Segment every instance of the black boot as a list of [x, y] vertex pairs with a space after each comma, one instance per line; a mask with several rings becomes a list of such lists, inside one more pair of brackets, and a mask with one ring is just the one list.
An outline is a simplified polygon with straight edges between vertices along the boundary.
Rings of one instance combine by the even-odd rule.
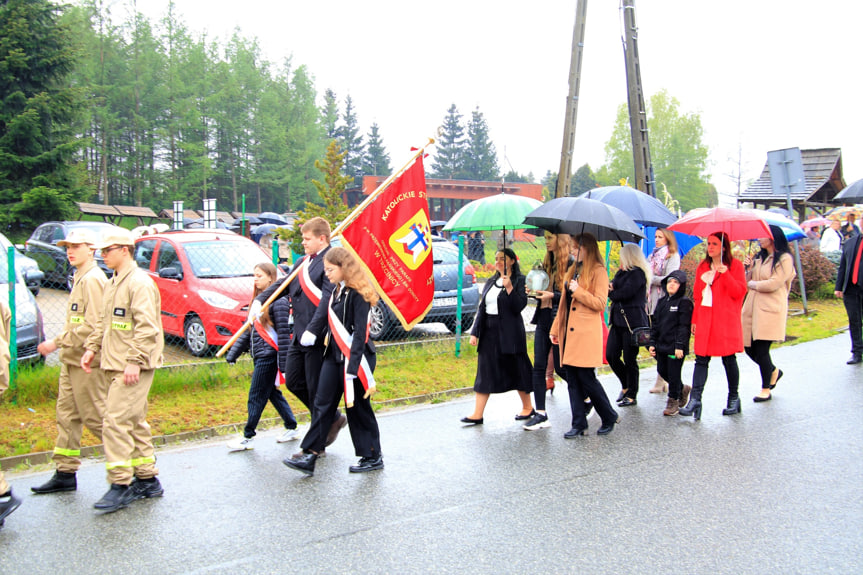
[[21, 505], [21, 500], [14, 496], [11, 489], [6, 494], [0, 494], [0, 526], [2, 526], [5, 520], [5, 518]]
[[45, 483], [39, 486], [31, 487], [31, 491], [37, 494], [43, 494], [66, 491], [73, 491], [77, 490], [76, 472], [69, 473], [56, 471], [54, 475]]
[[129, 487], [128, 485], [112, 484], [110, 488], [101, 499], [94, 504], [94, 508], [105, 513], [110, 513], [126, 507]]
[[291, 468], [301, 472], [307, 475], [312, 476], [314, 472], [315, 464], [318, 455], [314, 453], [298, 453], [290, 458], [283, 460], [283, 464]]
[[683, 407], [679, 409], [678, 414], [684, 416], [693, 416], [694, 420], [700, 420], [702, 405], [701, 399], [705, 382], [701, 381], [696, 381], [694, 377], [692, 388], [689, 394], [688, 403]]
[[722, 412], [723, 415], [728, 415], [739, 414], [741, 411], [741, 403], [738, 395], [729, 396], [727, 402], [727, 406]]

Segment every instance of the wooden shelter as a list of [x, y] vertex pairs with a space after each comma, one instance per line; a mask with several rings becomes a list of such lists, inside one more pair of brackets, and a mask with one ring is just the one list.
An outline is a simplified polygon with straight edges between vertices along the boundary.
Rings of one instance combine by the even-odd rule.
[[153, 220], [161, 218], [153, 210], [147, 207], [130, 206], [108, 205], [79, 202], [75, 203], [82, 215], [94, 215], [102, 217], [104, 221], [118, 225], [120, 221], [123, 217], [135, 217], [139, 225], [148, 225], [152, 224]]
[[[810, 209], [821, 215], [832, 207], [831, 201], [846, 185], [843, 178], [841, 148], [823, 148], [821, 149], [801, 150], [805, 184], [805, 191], [791, 194], [793, 206], [801, 222], [806, 219], [806, 210]], [[766, 162], [760, 177], [738, 196], [736, 204], [751, 203], [760, 208], [767, 209], [774, 207], [787, 208], [787, 198], [785, 194], [776, 194], [772, 188], [769, 166]]]

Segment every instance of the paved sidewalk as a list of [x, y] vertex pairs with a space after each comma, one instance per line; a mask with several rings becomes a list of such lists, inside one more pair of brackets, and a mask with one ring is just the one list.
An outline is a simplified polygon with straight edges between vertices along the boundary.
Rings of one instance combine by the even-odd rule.
[[[756, 366], [740, 353], [742, 415], [722, 417], [726, 388], [721, 361], [712, 360], [702, 420], [661, 416], [665, 398], [647, 393], [655, 372], [644, 369], [638, 407], [620, 409], [623, 420], [609, 437], [597, 437], [598, 418], [592, 415], [590, 436], [568, 441], [561, 436], [570, 427], [566, 386], [560, 386], [548, 403], [553, 428], [527, 433], [512, 419], [520, 403], [514, 393], [491, 398], [483, 427], [463, 427], [458, 420], [472, 410], [472, 399], [387, 413], [379, 418], [386, 466], [382, 472], [354, 476], [346, 471], [356, 460], [347, 432], [329, 450], [311, 479], [282, 466], [281, 460], [298, 449], [297, 443], [276, 444], [276, 430], [260, 434], [255, 451], [228, 453], [223, 440], [160, 450], [157, 457], [166, 496], [100, 517], [91, 506], [107, 489], [101, 464], [87, 464], [79, 473], [78, 492], [32, 496], [28, 487], [44, 482], [51, 473], [11, 474], [10, 481], [23, 504], [0, 531], [0, 574], [55, 573], [581, 573], [860, 573], [863, 550], [863, 449], [863, 368], [845, 365], [850, 341], [845, 335], [775, 350], [774, 360], [785, 372], [772, 401], [755, 405], [751, 399], [759, 387]], [[602, 381], [613, 400], [620, 388], [612, 376]], [[692, 362], [684, 366], [684, 381], [691, 380]]]

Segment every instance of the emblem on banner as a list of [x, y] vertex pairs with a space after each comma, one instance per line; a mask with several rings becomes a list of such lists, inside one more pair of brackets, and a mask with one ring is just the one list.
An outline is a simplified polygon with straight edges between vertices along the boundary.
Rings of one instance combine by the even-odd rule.
[[431, 235], [428, 217], [424, 210], [420, 210], [390, 236], [389, 243], [390, 247], [410, 270], [417, 270], [431, 253]]

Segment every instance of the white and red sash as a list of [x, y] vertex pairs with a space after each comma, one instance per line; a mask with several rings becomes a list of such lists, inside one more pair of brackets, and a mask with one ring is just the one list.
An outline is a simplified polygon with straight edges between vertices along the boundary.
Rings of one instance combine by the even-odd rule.
[[305, 294], [314, 305], [314, 306], [318, 306], [322, 298], [322, 291], [312, 280], [309, 274], [309, 270], [312, 260], [311, 256], [307, 256], [301, 267], [299, 278], [300, 284], [302, 289]]
[[[328, 321], [333, 339], [344, 356], [345, 394], [345, 404], [347, 408], [353, 407], [354, 401], [354, 390], [352, 385], [347, 385], [347, 368], [350, 358], [351, 347], [354, 335], [349, 333], [344, 325], [333, 310], [333, 302], [335, 298], [331, 298], [328, 310]], [[357, 375], [366, 391], [365, 398], [376, 391], [376, 383], [374, 379], [372, 370], [364, 354], [361, 359]], [[365, 336], [365, 342], [369, 339], [368, 321]]]
[[[258, 318], [256, 318], [253, 324], [256, 331], [261, 338], [277, 352], [278, 352], [278, 338], [277, 334], [272, 326], [265, 328]], [[284, 374], [277, 368], [277, 375], [274, 383], [276, 388], [284, 384], [285, 380]]]

